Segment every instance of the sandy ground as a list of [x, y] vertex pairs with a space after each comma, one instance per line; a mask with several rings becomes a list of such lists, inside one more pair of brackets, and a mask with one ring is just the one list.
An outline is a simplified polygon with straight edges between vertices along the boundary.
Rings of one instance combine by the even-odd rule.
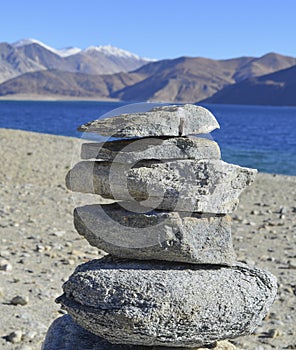
[[[0, 348], [4, 350], [8, 349], [31, 350], [40, 348], [47, 329], [53, 320], [62, 314], [54, 300], [61, 292], [62, 283], [70, 275], [77, 264], [100, 256], [100, 252], [90, 246], [75, 232], [72, 222], [72, 211], [74, 207], [71, 193], [65, 189], [64, 178], [72, 162], [73, 153], [79, 141], [75, 139], [18, 131], [0, 129], [0, 189], [1, 193], [0, 210], [0, 270], [1, 285], [0, 290]], [[253, 335], [232, 340], [232, 343], [245, 350], [286, 349], [296, 349], [296, 250], [296, 177], [263, 174], [259, 174], [256, 181], [241, 197], [239, 209], [233, 214], [233, 237], [235, 247], [239, 260], [267, 269], [278, 277], [279, 289], [276, 300], [269, 314]]]

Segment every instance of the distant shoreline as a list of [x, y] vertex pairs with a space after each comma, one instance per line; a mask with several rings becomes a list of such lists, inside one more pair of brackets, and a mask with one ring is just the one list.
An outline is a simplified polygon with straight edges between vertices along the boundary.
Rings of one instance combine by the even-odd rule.
[[274, 107], [275, 108], [296, 108], [296, 105], [275, 105], [239, 104], [217, 103], [190, 101], [155, 101], [145, 100], [147, 101], [140, 100], [136, 100], [130, 101], [113, 98], [101, 97], [96, 98], [92, 97], [76, 97], [60, 95], [50, 95], [28, 94], [15, 94], [11, 95], [0, 96], [0, 101], [27, 101], [52, 102], [78, 102], [82, 101], [89, 102], [119, 102], [127, 104], [140, 103], [155, 103], [172, 105], [173, 104], [195, 104], [203, 106], [212, 105], [234, 106], [238, 106], [253, 107], [251, 106], [266, 108]]
[[59, 95], [53, 96], [49, 95], [27, 94], [12, 94], [14, 95], [10, 95], [0, 96], [0, 101], [51, 101], [55, 102], [56, 101], [79, 101], [110, 102], [126, 102], [119, 99], [107, 98], [99, 97], [101, 98], [87, 97], [75, 97]]
[[186, 103], [195, 104], [199, 102], [194, 101], [153, 101], [145, 100], [132, 101], [122, 100], [115, 98], [100, 97], [96, 98], [92, 97], [76, 97], [60, 95], [50, 95], [28, 94], [9, 94], [11, 95], [0, 96], [0, 101], [75, 101], [80, 102], [78, 101], [101, 102], [120, 102], [128, 104], [135, 103], [156, 103], [179, 104], [188, 104]]

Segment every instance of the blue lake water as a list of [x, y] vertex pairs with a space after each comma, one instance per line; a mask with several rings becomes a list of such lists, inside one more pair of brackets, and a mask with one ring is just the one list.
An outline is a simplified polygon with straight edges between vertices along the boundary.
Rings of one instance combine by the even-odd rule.
[[[296, 175], [296, 107], [235, 106], [231, 105], [204, 105], [214, 113], [222, 129], [212, 132], [212, 138], [219, 143], [222, 153], [222, 159], [228, 162], [255, 168], [262, 172], [274, 173], [290, 175]], [[125, 106], [126, 102], [52, 101], [0, 101], [0, 128], [7, 128], [18, 129], [50, 134], [78, 137], [82, 134], [76, 131], [76, 126], [97, 118], [117, 108]]]

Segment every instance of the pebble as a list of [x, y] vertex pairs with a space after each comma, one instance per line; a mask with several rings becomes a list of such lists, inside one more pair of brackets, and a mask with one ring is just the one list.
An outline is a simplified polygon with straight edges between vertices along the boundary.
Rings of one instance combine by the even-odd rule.
[[1, 259], [0, 262], [0, 270], [3, 271], [12, 271], [12, 265], [5, 259]]
[[268, 333], [268, 335], [269, 337], [274, 339], [275, 338], [281, 335], [281, 333], [279, 329], [271, 329]]
[[251, 215], [259, 215], [259, 211], [257, 210], [253, 210], [249, 213], [251, 213]]
[[73, 259], [62, 259], [61, 262], [65, 265], [74, 265], [75, 264], [75, 260]]
[[11, 256], [10, 255], [10, 252], [6, 249], [4, 249], [0, 251], [0, 256], [4, 258], [7, 257]]
[[289, 264], [289, 269], [296, 269], [296, 260], [291, 260], [287, 263]]
[[51, 234], [54, 236], [59, 237], [63, 237], [64, 236], [66, 232], [64, 231], [55, 231]]
[[30, 341], [31, 341], [36, 337], [37, 333], [36, 331], [29, 331], [24, 334], [24, 339]]
[[10, 225], [10, 223], [6, 221], [1, 221], [0, 223], [0, 227], [5, 228]]
[[284, 291], [289, 293], [290, 294], [294, 294], [294, 291], [292, 287], [288, 286], [289, 287], [284, 288]]
[[18, 295], [11, 299], [10, 303], [13, 305], [20, 305], [24, 306], [24, 305], [28, 304], [29, 300], [30, 299], [26, 296], [27, 297], [20, 296]]
[[45, 247], [39, 244], [37, 244], [35, 248], [35, 251], [38, 252], [43, 252], [45, 249]]
[[14, 344], [16, 343], [20, 343], [22, 341], [23, 333], [21, 330], [17, 330], [10, 333], [10, 334], [6, 336], [6, 340]]
[[281, 206], [279, 210], [279, 213], [282, 214], [286, 214], [287, 212], [287, 208], [283, 206]]

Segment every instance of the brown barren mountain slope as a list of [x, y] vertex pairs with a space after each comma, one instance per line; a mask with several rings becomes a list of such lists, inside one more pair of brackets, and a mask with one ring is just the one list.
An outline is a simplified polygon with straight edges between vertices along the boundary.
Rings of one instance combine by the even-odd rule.
[[226, 87], [211, 97], [203, 101], [207, 103], [241, 104], [266, 105], [271, 105], [296, 106], [296, 66], [270, 74], [258, 77], [254, 77]]
[[196, 57], [198, 58], [182, 57], [177, 59], [160, 61], [147, 64], [135, 71], [136, 72], [147, 76], [147, 78], [134, 85], [129, 86], [112, 94], [112, 96], [124, 100], [142, 100], [180, 102], [200, 101], [207, 97], [209, 97], [225, 87], [247, 78], [276, 71], [296, 64], [296, 58], [279, 55], [274, 53], [271, 53], [259, 58], [243, 57], [226, 60], [214, 60]]
[[264, 75], [278, 71], [284, 69], [291, 67], [296, 64], [296, 58], [282, 55], [275, 53], [269, 53], [265, 55], [247, 62], [247, 64], [241, 66], [237, 73], [233, 76], [237, 83], [238, 82], [251, 77]]
[[92, 75], [80, 73], [66, 72], [55, 70], [48, 70], [44, 71], [41, 71], [23, 74], [23, 75], [0, 84], [0, 96], [10, 96], [16, 94], [20, 94], [46, 96], [58, 96], [82, 98], [84, 97], [93, 98], [108, 98], [112, 92], [138, 82], [143, 77], [139, 74], [129, 74], [125, 73], [110, 75]]

